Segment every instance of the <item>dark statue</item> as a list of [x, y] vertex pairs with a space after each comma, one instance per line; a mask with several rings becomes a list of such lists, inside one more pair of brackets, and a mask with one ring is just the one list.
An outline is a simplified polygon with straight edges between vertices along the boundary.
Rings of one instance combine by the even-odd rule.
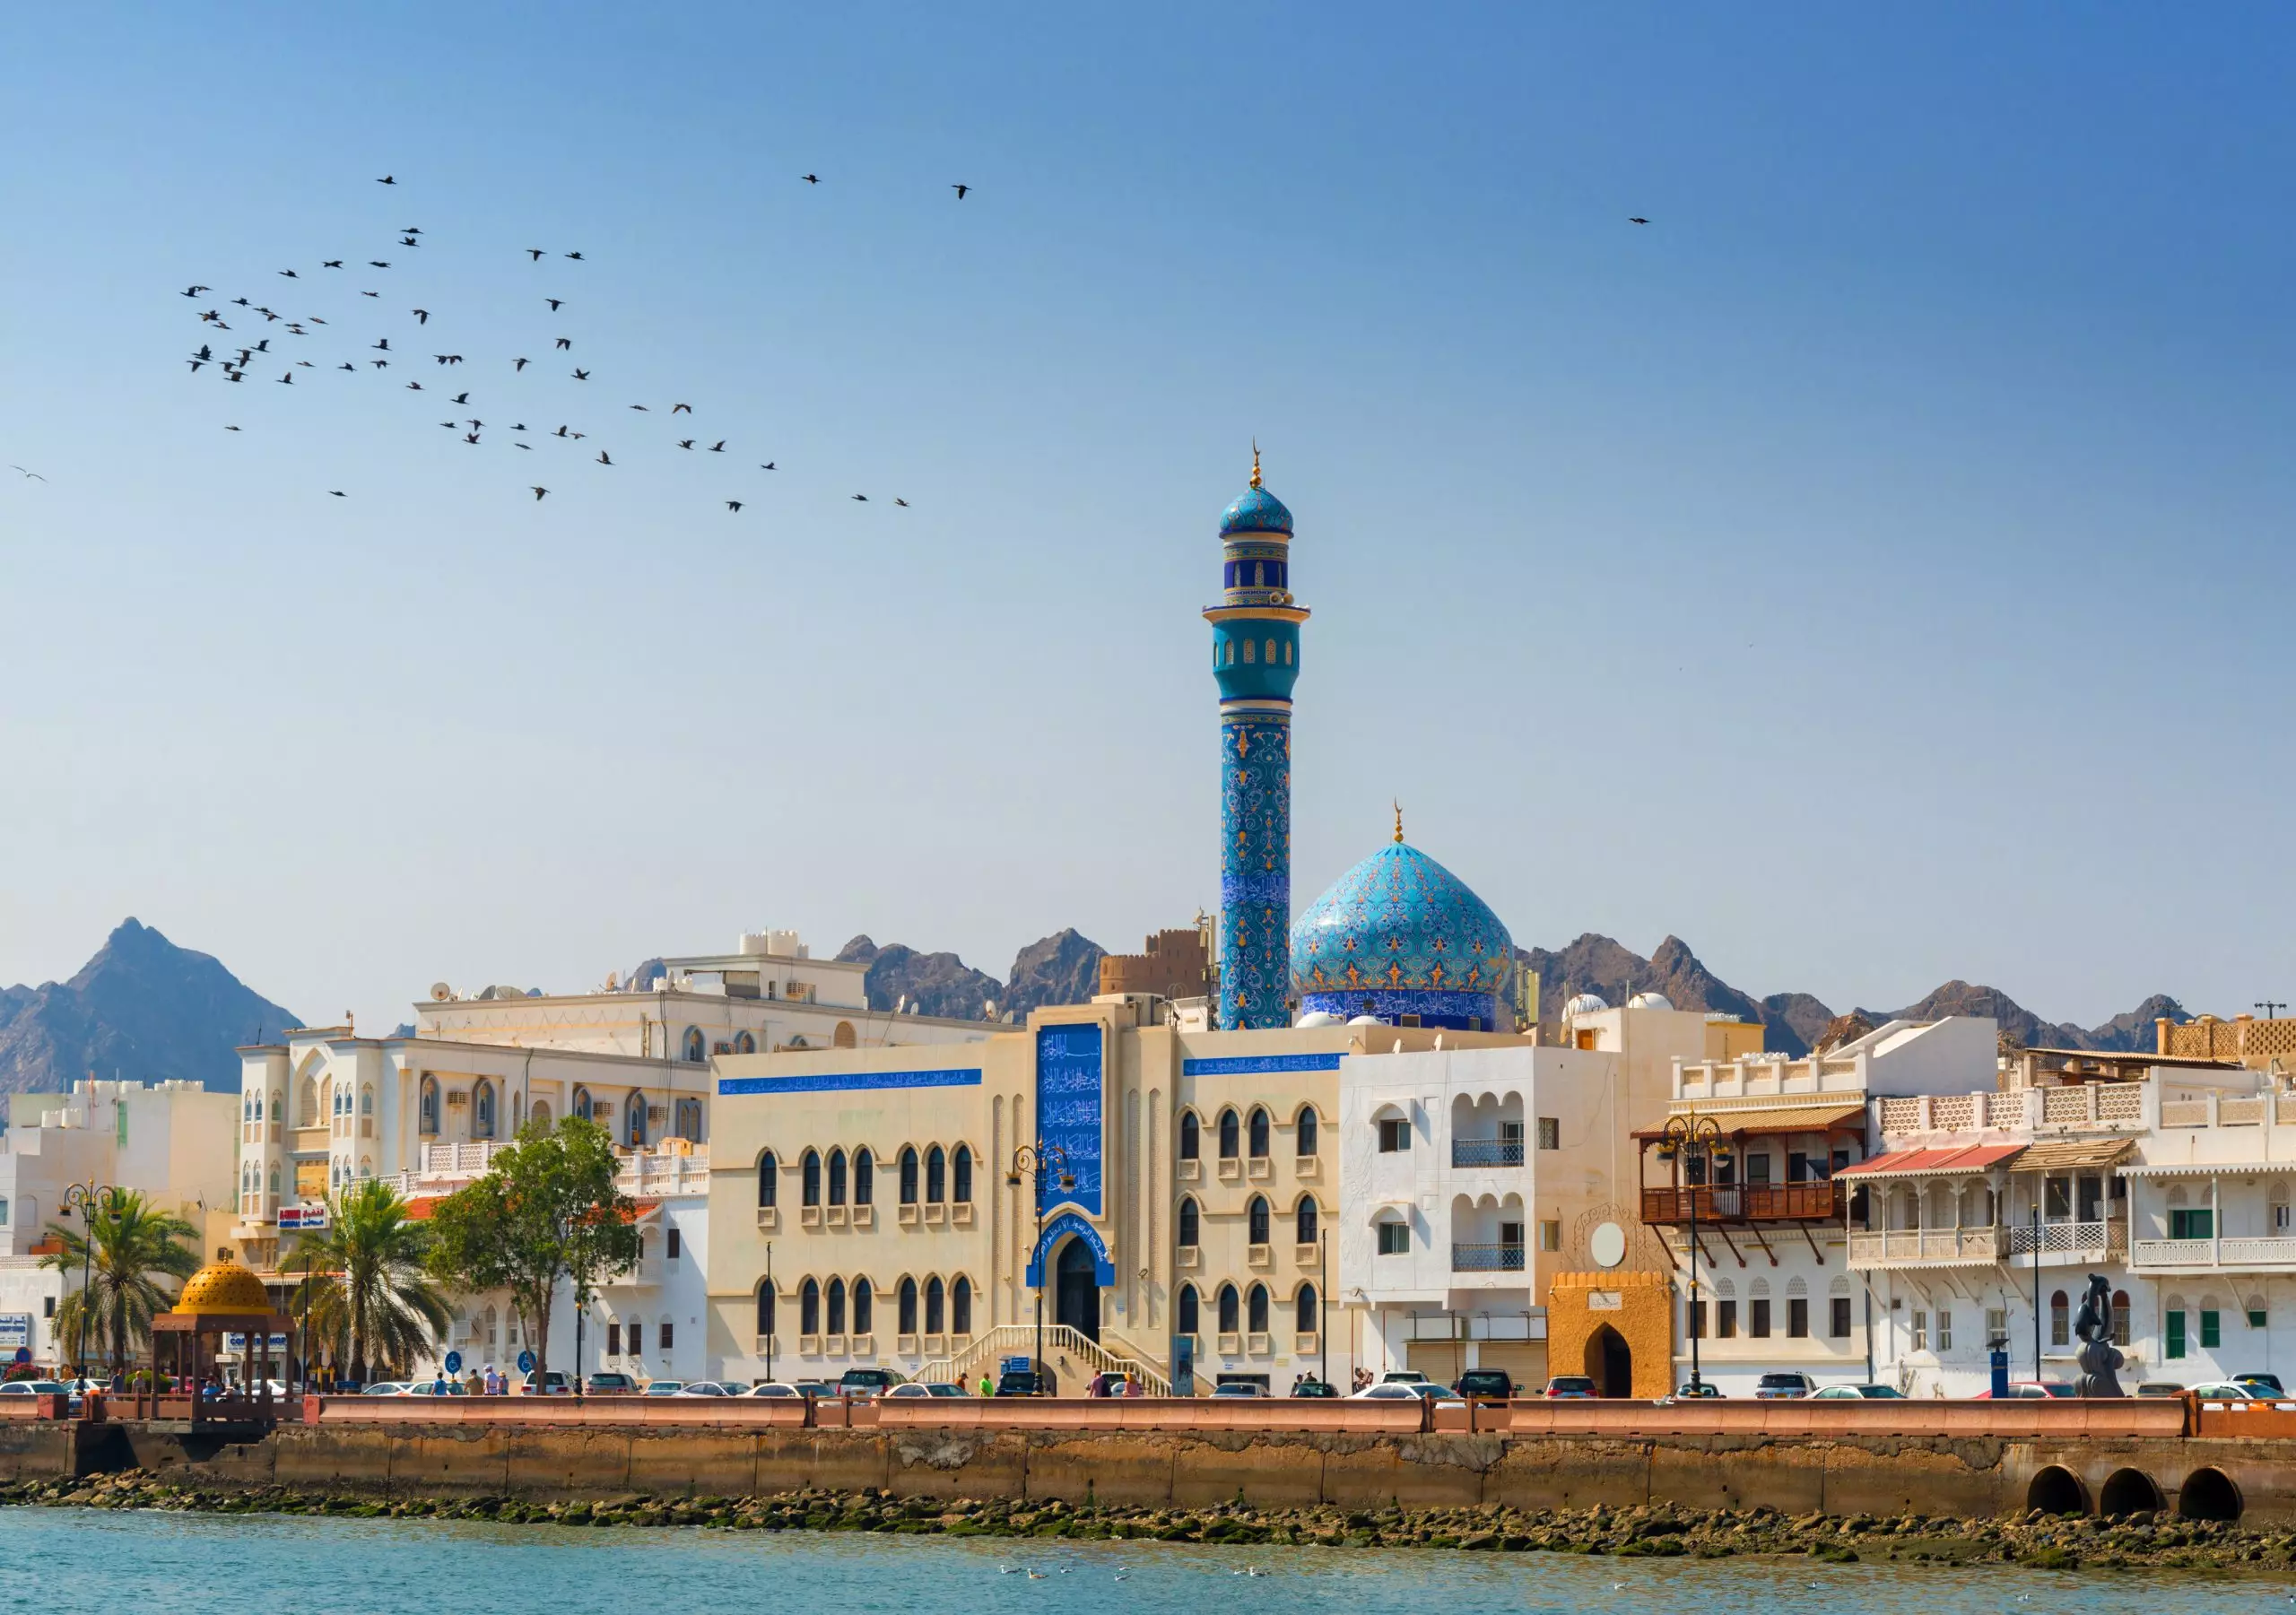
[[2083, 1344], [2076, 1358], [2083, 1373], [2076, 1385], [2076, 1394], [2083, 1398], [2122, 1397], [2126, 1394], [2118, 1383], [2116, 1371], [2125, 1365], [2125, 1356], [2113, 1345], [2114, 1318], [2111, 1288], [2105, 1275], [2091, 1274], [2074, 1329]]

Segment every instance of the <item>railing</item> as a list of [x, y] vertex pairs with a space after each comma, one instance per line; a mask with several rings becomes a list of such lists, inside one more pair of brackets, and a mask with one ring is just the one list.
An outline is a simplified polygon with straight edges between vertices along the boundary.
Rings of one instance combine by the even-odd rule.
[[1451, 1148], [1453, 1168], [1500, 1168], [1522, 1166], [1526, 1159], [1526, 1145], [1524, 1140], [1469, 1140], [1454, 1138]]
[[1985, 1130], [2013, 1131], [2044, 1127], [2126, 1131], [2143, 1126], [2146, 1083], [2089, 1083], [2048, 1088], [1935, 1096], [1884, 1098], [1877, 1104], [1883, 1134], [1959, 1133]]
[[2242, 1098], [2223, 1097], [2219, 1098], [2217, 1124], [2222, 1126], [2237, 1126], [2262, 1125], [2266, 1119], [2266, 1101], [2262, 1097]]
[[1948, 1229], [1852, 1232], [1849, 1240], [1849, 1258], [1852, 1267], [1867, 1268], [1892, 1265], [1988, 1263], [1999, 1261], [2006, 1250], [2005, 1229], [1989, 1227], [1969, 1229]]
[[1693, 1203], [1700, 1221], [1834, 1220], [1845, 1215], [1846, 1201], [1843, 1186], [1829, 1180], [1797, 1184], [1678, 1187], [1645, 1187], [1641, 1193], [1641, 1220], [1653, 1225], [1686, 1224], [1692, 1220]]
[[[2038, 1230], [2038, 1246], [2044, 1256], [2091, 1257], [2122, 1253], [2127, 1246], [2126, 1223], [2109, 1220], [2044, 1221]], [[2011, 1255], [2031, 1255], [2036, 1248], [2036, 1229], [2028, 1224], [2013, 1224], [2009, 1227]]]
[[2296, 1237], [2236, 1237], [2221, 1238], [2142, 1239], [2134, 1242], [2131, 1264], [2135, 1267], [2217, 1267], [2221, 1269], [2274, 1268], [2296, 1265]]
[[[1034, 1356], [1039, 1333], [1033, 1323], [996, 1325], [978, 1336], [962, 1351], [923, 1363], [911, 1377], [921, 1382], [966, 1385], [985, 1364], [1006, 1356]], [[1047, 1358], [1064, 1352], [1080, 1359], [1093, 1371], [1126, 1373], [1141, 1379], [1153, 1396], [1171, 1395], [1170, 1378], [1138, 1358], [1113, 1351], [1067, 1324], [1046, 1324], [1041, 1333]]]
[[423, 1176], [477, 1176], [486, 1171], [495, 1155], [509, 1146], [504, 1142], [482, 1141], [472, 1142], [437, 1143], [422, 1145], [420, 1152], [418, 1171]]
[[1454, 1272], [1522, 1272], [1526, 1270], [1526, 1247], [1520, 1244], [1454, 1243], [1452, 1248], [1452, 1268]]
[[2209, 1124], [2209, 1102], [2204, 1099], [2164, 1100], [2161, 1107], [2161, 1125], [2164, 1128], [2192, 1128], [2204, 1127]]

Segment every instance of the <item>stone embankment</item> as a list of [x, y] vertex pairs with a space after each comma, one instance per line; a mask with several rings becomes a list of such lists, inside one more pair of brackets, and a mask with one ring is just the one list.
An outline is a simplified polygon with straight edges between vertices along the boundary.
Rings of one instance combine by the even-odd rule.
[[1254, 1508], [1239, 1503], [1184, 1509], [895, 1497], [889, 1491], [837, 1492], [811, 1489], [768, 1497], [671, 1497], [635, 1494], [595, 1500], [544, 1503], [509, 1496], [397, 1497], [317, 1492], [279, 1486], [195, 1486], [135, 1471], [72, 1480], [0, 1483], [0, 1505], [474, 1521], [572, 1527], [690, 1527], [737, 1531], [821, 1530], [1077, 1541], [1158, 1541], [1222, 1545], [1348, 1548], [1417, 1547], [1496, 1552], [1564, 1552], [1622, 1558], [1796, 1556], [1834, 1563], [2008, 1564], [2051, 1569], [2166, 1567], [2296, 1570], [2296, 1533], [2247, 1531], [2229, 1523], [2181, 1519], [2149, 1511], [2108, 1517], [2029, 1513], [2004, 1519], [1788, 1515], [1767, 1507], [1709, 1512], [1661, 1504], [1575, 1510], [1519, 1510], [1497, 1505], [1430, 1509]]

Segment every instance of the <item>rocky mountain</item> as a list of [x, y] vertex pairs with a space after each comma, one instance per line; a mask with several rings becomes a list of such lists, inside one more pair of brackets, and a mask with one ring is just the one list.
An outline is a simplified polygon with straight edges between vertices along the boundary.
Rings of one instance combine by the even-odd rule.
[[[1577, 994], [1592, 991], [1614, 1006], [1638, 992], [1660, 992], [1676, 1009], [1725, 1012], [1764, 1025], [1766, 1047], [1797, 1058], [1806, 1054], [1837, 1019], [1833, 1011], [1810, 994], [1785, 993], [1756, 1000], [1716, 977], [1678, 938], [1667, 936], [1648, 959], [1608, 937], [1587, 933], [1558, 952], [1538, 948], [1518, 951], [1525, 965], [1541, 974], [1541, 1023], [1551, 1038], [1561, 1005]], [[1928, 1020], [1948, 1015], [1991, 1016], [2005, 1034], [2026, 1045], [2130, 1053], [2152, 1046], [2157, 1017], [2184, 1018], [2186, 1012], [2173, 998], [2155, 994], [2131, 1011], [2094, 1028], [2046, 1022], [1997, 989], [1953, 980], [1900, 1010], [1853, 1012], [1874, 1025], [1895, 1017]]]
[[952, 952], [922, 953], [901, 943], [880, 947], [867, 935], [855, 936], [836, 956], [841, 961], [866, 963], [865, 990], [871, 1009], [890, 1012], [905, 998], [918, 1013], [958, 1019], [980, 1019], [990, 1003], [1022, 1020], [1031, 1010], [1046, 1005], [1087, 1002], [1097, 989], [1097, 966], [1105, 951], [1070, 927], [1024, 947], [1016, 957], [1009, 982], [971, 968]]
[[300, 1017], [251, 991], [212, 956], [179, 947], [131, 916], [112, 933], [101, 949], [67, 982], [0, 989], [0, 1093], [59, 1091], [89, 1074], [142, 1081], [191, 1079], [212, 1090], [237, 1090], [239, 1068], [235, 1047], [302, 1024]]

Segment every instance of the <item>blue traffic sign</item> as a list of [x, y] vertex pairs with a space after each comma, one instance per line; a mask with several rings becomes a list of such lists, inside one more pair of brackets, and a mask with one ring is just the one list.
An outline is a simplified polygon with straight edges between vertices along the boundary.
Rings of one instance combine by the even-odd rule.
[[19, 1365], [30, 1363], [31, 1359], [31, 1352], [28, 1347], [20, 1347], [15, 1350], [13, 1360]]
[[535, 1365], [535, 1359], [532, 1350], [522, 1350], [517, 1360], [517, 1367], [521, 1373], [532, 1373]]
[[464, 1359], [459, 1350], [449, 1350], [444, 1360], [444, 1368], [448, 1375], [458, 1375], [462, 1372]]

